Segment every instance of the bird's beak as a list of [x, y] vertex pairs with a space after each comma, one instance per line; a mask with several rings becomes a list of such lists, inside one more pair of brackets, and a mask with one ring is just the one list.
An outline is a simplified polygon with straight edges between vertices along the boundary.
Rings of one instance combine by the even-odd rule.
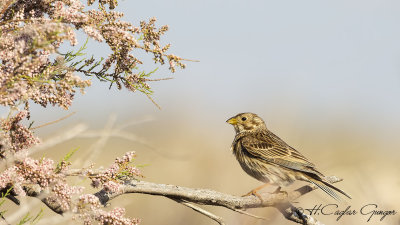
[[237, 123], [237, 119], [233, 117], [229, 119], [226, 121], [226, 122], [232, 125], [236, 125]]

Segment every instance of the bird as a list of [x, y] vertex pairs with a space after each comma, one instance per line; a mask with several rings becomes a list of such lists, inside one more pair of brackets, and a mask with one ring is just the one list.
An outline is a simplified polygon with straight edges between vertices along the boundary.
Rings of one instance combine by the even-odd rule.
[[257, 191], [268, 185], [274, 185], [278, 187], [274, 193], [285, 192], [280, 189], [289, 185], [297, 180], [309, 182], [322, 190], [336, 200], [340, 201], [342, 200], [338, 193], [350, 198], [352, 197], [340, 189], [332, 185], [329, 179], [316, 169], [315, 165], [311, 162], [297, 150], [290, 146], [280, 138], [268, 129], [263, 119], [256, 114], [247, 112], [248, 113], [240, 113], [230, 118], [226, 122], [234, 126], [236, 134], [231, 147], [232, 151], [243, 170], [249, 175], [265, 184], [253, 190], [243, 196], [247, 196], [252, 194], [262, 199]]

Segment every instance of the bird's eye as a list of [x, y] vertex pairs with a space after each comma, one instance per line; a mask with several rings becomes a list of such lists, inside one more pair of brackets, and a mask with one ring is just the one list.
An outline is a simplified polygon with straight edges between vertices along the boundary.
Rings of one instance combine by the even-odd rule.
[[246, 121], [248, 119], [246, 117], [242, 117], [241, 119], [242, 121]]

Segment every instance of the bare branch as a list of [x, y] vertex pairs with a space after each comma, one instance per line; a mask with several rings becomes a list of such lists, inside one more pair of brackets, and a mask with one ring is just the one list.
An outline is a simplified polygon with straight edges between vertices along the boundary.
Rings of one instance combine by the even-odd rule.
[[46, 195], [47, 194], [43, 191], [39, 191], [37, 190], [41, 189], [36, 186], [25, 186], [24, 189], [26, 193], [26, 195], [33, 197], [39, 198], [43, 203], [53, 211], [58, 214], [62, 214], [65, 213], [62, 209], [61, 205], [58, 200], [54, 197], [50, 197]]
[[[286, 194], [282, 192], [269, 194], [260, 194], [261, 198], [254, 196], [249, 196], [241, 197], [219, 192], [213, 190], [183, 187], [175, 185], [165, 184], [160, 184], [136, 180], [131, 180], [122, 185], [121, 191], [117, 193], [113, 193], [102, 190], [94, 194], [105, 207], [110, 200], [119, 196], [131, 193], [136, 193], [163, 196], [186, 206], [212, 219], [220, 224], [224, 224], [222, 218], [211, 213], [193, 204], [207, 205], [224, 207], [243, 214], [260, 219], [266, 219], [243, 211], [249, 208], [273, 207], [278, 209], [283, 215], [287, 219], [297, 223], [309, 225], [321, 225], [323, 224], [310, 216], [304, 214], [291, 204], [294, 200], [312, 191], [317, 188], [306, 185]], [[64, 214], [59, 204], [56, 200], [45, 196], [45, 194], [36, 192], [33, 188], [26, 188], [27, 196], [38, 197], [51, 209], [58, 214]], [[331, 176], [330, 180], [334, 183], [342, 180]], [[71, 175], [80, 175], [79, 171], [75, 170]]]
[[258, 219], [267, 220], [266, 218], [262, 217], [246, 212], [246, 211], [234, 208], [231, 208], [231, 210], [232, 210], [239, 213], [252, 217]]
[[34, 127], [30, 128], [32, 130], [44, 127], [49, 125], [54, 124], [61, 121], [66, 119], [75, 114], [77, 112], [73, 112], [69, 114], [68, 115], [58, 119], [54, 121], [48, 122], [44, 124]]
[[188, 207], [194, 210], [195, 211], [200, 213], [212, 219], [221, 225], [225, 225], [225, 224], [222, 218], [213, 214], [212, 213], [201, 208], [197, 206], [192, 204], [185, 201], [179, 200], [175, 200], [175, 201]]
[[80, 164], [82, 159], [83, 161], [83, 166], [89, 166], [92, 161], [93, 163], [95, 159], [100, 155], [101, 151], [105, 145], [106, 145], [110, 138], [111, 137], [112, 129], [114, 125], [117, 118], [116, 115], [111, 115], [108, 120], [105, 126], [101, 131], [100, 137], [87, 151], [87, 155], [82, 157], [81, 159], [74, 163]]
[[[163, 196], [171, 199], [177, 202], [177, 200], [199, 204], [218, 206], [224, 207], [243, 214], [261, 219], [263, 218], [242, 211], [249, 208], [273, 207], [277, 208], [285, 217], [287, 219], [298, 223], [310, 225], [321, 225], [322, 223], [309, 216], [302, 213], [290, 203], [301, 196], [310, 192], [316, 188], [307, 185], [290, 192], [286, 195], [285, 193], [277, 193], [261, 195], [261, 199], [255, 196], [240, 197], [206, 189], [200, 189], [183, 187], [174, 185], [150, 183], [150, 182], [132, 180], [124, 185], [123, 191], [120, 193], [108, 193], [103, 190], [94, 194], [99, 198], [101, 203], [104, 205], [109, 201], [121, 195], [129, 193], [137, 193]], [[330, 180], [334, 183], [342, 180], [332, 176]]]
[[1, 15], [5, 14], [4, 13], [11, 4], [14, 4], [12, 3], [16, 0], [10, 0], [6, 2], [4, 3], [6, 4], [1, 4], [2, 10], [1, 8], [0, 15]]
[[50, 138], [43, 143], [37, 145], [30, 149], [29, 154], [31, 155], [40, 151], [42, 151], [58, 144], [64, 142], [73, 138], [79, 135], [83, 132], [88, 128], [86, 124], [81, 123], [76, 125], [70, 129], [69, 129], [65, 131], [60, 135], [61, 134], [55, 135], [56, 136]]

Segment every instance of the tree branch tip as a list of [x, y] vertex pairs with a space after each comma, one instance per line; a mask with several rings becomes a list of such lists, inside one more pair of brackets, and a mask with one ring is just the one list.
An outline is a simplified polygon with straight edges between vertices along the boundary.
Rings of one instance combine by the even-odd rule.
[[252, 217], [257, 219], [266, 220], [270, 220], [264, 217], [261, 217], [247, 212], [244, 210], [237, 209], [235, 208], [230, 209], [232, 210], [239, 213]]

